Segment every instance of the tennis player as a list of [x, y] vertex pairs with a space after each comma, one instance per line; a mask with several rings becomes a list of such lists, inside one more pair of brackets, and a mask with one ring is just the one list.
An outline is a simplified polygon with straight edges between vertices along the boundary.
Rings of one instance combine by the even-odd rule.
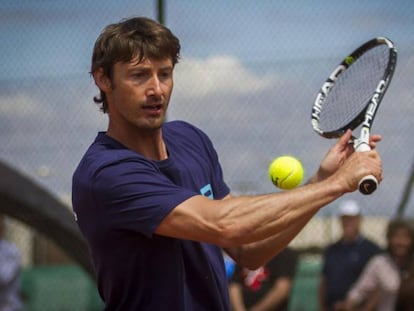
[[[181, 121], [164, 122], [173, 86], [173, 71], [179, 59], [180, 42], [165, 26], [146, 18], [134, 17], [106, 27], [96, 41], [93, 52], [91, 72], [101, 94], [94, 99], [108, 115], [109, 123], [106, 132], [100, 132], [81, 160], [73, 176], [73, 206], [79, 226], [89, 244], [97, 277], [98, 288], [107, 310], [229, 310], [228, 287], [222, 252], [222, 248], [240, 265], [252, 269], [258, 268], [280, 251], [289, 243], [320, 208], [346, 193], [357, 190], [358, 180], [371, 173], [381, 181], [382, 167], [380, 158], [375, 150], [363, 153], [353, 153], [349, 142], [352, 134], [349, 130], [330, 150], [324, 158], [318, 171], [305, 186], [287, 192], [253, 196], [232, 196], [223, 176], [217, 153], [207, 135], [191, 124]], [[371, 137], [371, 148], [380, 140], [379, 134]]]

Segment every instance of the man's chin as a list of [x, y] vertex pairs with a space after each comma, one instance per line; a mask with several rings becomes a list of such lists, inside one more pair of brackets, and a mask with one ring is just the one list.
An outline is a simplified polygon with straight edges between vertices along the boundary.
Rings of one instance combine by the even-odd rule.
[[151, 130], [157, 130], [161, 129], [163, 125], [165, 122], [165, 118], [160, 119], [158, 118], [156, 119], [151, 119], [147, 120], [146, 124], [141, 127], [142, 128], [150, 131]]

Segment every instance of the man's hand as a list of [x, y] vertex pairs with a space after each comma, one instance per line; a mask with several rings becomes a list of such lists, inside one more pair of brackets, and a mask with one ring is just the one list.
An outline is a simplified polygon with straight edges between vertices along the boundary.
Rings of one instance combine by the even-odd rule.
[[357, 190], [360, 181], [365, 177], [369, 175], [373, 175], [380, 183], [382, 180], [382, 162], [380, 157], [376, 150], [370, 150], [372, 151], [356, 152], [352, 153], [343, 163], [334, 174], [330, 177], [333, 181], [338, 182], [342, 189], [346, 192], [352, 192]]
[[[339, 138], [337, 142], [327, 153], [322, 161], [318, 171], [315, 176], [311, 180], [311, 182], [321, 181], [334, 174], [345, 162], [354, 152], [352, 130], [347, 130], [344, 135]], [[372, 135], [370, 138], [370, 145], [371, 149], [375, 149], [376, 145], [381, 139], [381, 135]]]

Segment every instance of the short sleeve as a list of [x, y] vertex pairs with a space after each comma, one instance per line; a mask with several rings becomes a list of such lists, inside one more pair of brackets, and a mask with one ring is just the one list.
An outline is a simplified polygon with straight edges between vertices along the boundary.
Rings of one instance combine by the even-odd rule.
[[92, 188], [93, 197], [96, 203], [97, 208], [100, 208], [99, 214], [101, 217], [101, 225], [107, 226], [108, 229], [129, 230], [140, 232], [147, 236], [151, 236], [159, 224], [170, 212], [175, 207], [197, 193], [176, 185], [163, 175], [156, 166], [149, 161], [134, 157], [106, 165], [97, 171], [93, 179]]

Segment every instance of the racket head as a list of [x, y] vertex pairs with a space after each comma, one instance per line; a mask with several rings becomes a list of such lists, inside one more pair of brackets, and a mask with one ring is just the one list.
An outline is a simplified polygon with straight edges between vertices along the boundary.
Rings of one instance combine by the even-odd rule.
[[313, 129], [320, 135], [327, 138], [332, 138], [339, 137], [348, 129], [353, 130], [363, 123], [365, 127], [370, 128], [378, 107], [386, 91], [394, 73], [397, 59], [397, 51], [392, 41], [384, 37], [377, 37], [366, 42], [343, 59], [323, 84], [314, 101], [311, 114], [311, 121]]

